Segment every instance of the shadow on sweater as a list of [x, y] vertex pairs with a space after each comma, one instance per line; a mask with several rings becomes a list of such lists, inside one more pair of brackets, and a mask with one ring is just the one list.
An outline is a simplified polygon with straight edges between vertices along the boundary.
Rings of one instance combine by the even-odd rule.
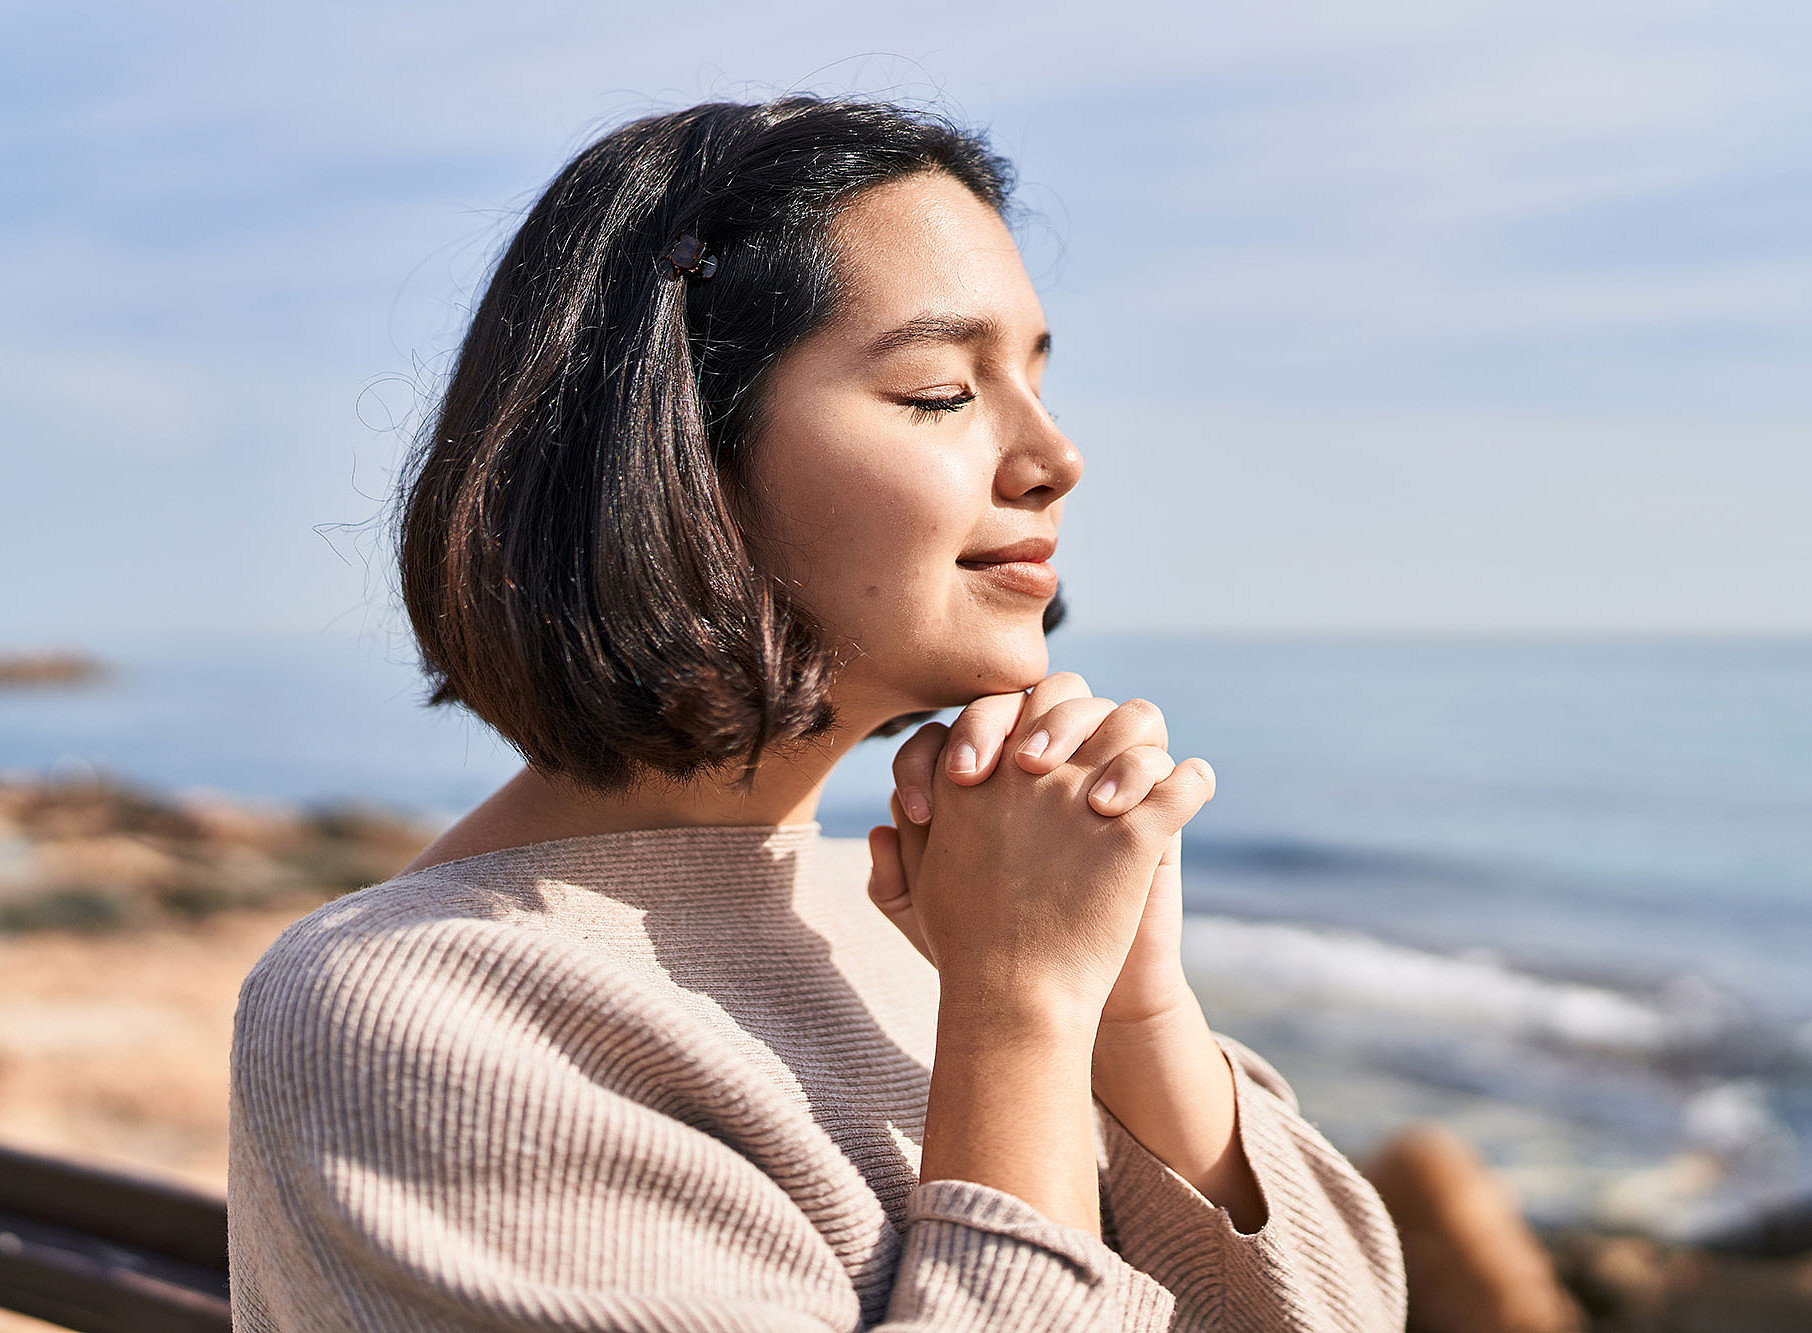
[[[920, 1145], [931, 1072], [927, 1064], [898, 1043], [885, 1018], [874, 1011], [833, 956], [833, 941], [802, 919], [786, 890], [806, 873], [798, 851], [788, 850], [762, 876], [778, 882], [736, 887], [710, 899], [693, 891], [677, 897], [658, 884], [611, 885], [609, 896], [639, 910], [656, 959], [674, 984], [709, 998], [746, 1034], [769, 1049], [791, 1073], [814, 1121], [867, 1176], [891, 1216], [904, 1223], [904, 1198], [917, 1176], [889, 1129], [889, 1123]], [[845, 934], [835, 942], [854, 962], [889, 967], [897, 954], [882, 932], [895, 929], [869, 907], [864, 886], [856, 883], [850, 912], [835, 924]], [[936, 985], [921, 998], [935, 1014]], [[901, 976], [901, 990], [915, 983]]]
[[[906, 1199], [919, 1178], [894, 1132], [921, 1146], [931, 1069], [898, 1038], [929, 1014], [918, 1044], [934, 1029], [937, 995], [934, 972], [928, 988], [902, 951], [912, 948], [869, 903], [863, 882], [840, 883], [844, 854], [813, 856], [809, 865], [798, 848], [774, 848], [756, 858], [738, 845], [722, 876], [711, 866], [690, 862], [689, 872], [669, 874], [645, 852], [584, 869], [540, 864], [527, 873], [490, 874], [462, 885], [462, 912], [502, 920], [519, 912], [580, 928], [584, 940], [640, 974], [663, 981], [710, 1002], [746, 1040], [724, 1034], [785, 1099], [799, 1105], [870, 1188], [890, 1225], [866, 1254], [846, 1255], [868, 1319], [879, 1319], [906, 1225]], [[821, 1204], [825, 1193], [821, 1175], [796, 1182]], [[825, 934], [801, 916], [794, 890], [820, 910], [811, 913]], [[747, 1155], [749, 1147], [708, 1124], [699, 1126]], [[587, 900], [592, 894], [633, 910], [634, 916]], [[806, 884], [813, 873], [835, 878]]]

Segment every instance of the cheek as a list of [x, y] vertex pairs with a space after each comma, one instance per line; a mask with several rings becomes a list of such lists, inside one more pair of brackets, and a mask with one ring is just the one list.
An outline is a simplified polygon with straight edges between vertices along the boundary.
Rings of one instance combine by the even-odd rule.
[[957, 556], [969, 541], [988, 502], [988, 482], [956, 449], [917, 447], [896, 435], [867, 443], [851, 442], [848, 436], [824, 440], [817, 449], [797, 451], [769, 493], [787, 509], [785, 570], [813, 607], [835, 620], [872, 618], [864, 603], [888, 607], [945, 597]]

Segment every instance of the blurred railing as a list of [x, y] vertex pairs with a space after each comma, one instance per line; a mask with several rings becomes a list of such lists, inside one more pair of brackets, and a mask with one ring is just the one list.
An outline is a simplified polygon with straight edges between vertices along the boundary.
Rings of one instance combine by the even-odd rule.
[[227, 1279], [226, 1214], [224, 1199], [153, 1179], [0, 1147], [0, 1307], [84, 1333], [226, 1333], [230, 1328]]

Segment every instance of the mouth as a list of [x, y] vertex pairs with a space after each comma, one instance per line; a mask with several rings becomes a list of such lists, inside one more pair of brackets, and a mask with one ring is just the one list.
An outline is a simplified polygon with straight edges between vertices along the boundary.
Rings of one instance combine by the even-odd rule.
[[1049, 599], [1057, 591], [1058, 577], [1053, 566], [1044, 560], [1012, 560], [996, 561], [958, 560], [959, 567], [972, 572], [1005, 590], [1043, 599]]

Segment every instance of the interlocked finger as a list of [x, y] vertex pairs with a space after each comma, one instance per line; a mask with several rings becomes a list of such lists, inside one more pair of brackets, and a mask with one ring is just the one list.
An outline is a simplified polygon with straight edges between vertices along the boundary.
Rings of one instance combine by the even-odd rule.
[[921, 726], [896, 752], [892, 765], [895, 789], [907, 817], [913, 824], [925, 824], [931, 817], [930, 796], [936, 766], [950, 728], [943, 723], [932, 721]]
[[1135, 746], [1146, 745], [1168, 748], [1169, 740], [1167, 726], [1162, 711], [1154, 704], [1144, 698], [1133, 698], [1120, 703], [1081, 744], [1073, 757], [1074, 762], [1090, 767], [1103, 767], [1119, 754]]
[[1024, 744], [1035, 728], [1037, 719], [1042, 717], [1060, 702], [1072, 699], [1086, 699], [1092, 695], [1085, 678], [1073, 671], [1058, 671], [1048, 675], [1032, 687], [1026, 696], [1017, 724], [1006, 739], [1004, 753], [1014, 753]]
[[1077, 749], [1114, 710], [1116, 705], [1109, 699], [1091, 696], [1060, 700], [1030, 722], [1027, 735], [1014, 752], [1014, 758], [1022, 769], [1035, 773], [1048, 773], [1070, 759]]
[[1088, 793], [1091, 806], [1102, 815], [1118, 815], [1139, 805], [1157, 784], [1169, 776], [1177, 764], [1163, 747], [1152, 745], [1136, 745], [1111, 760]]
[[1014, 729], [1026, 700], [1024, 693], [1012, 692], [980, 697], [965, 707], [951, 726], [943, 747], [944, 773], [960, 786], [973, 786], [983, 781], [994, 771], [1006, 738]]

